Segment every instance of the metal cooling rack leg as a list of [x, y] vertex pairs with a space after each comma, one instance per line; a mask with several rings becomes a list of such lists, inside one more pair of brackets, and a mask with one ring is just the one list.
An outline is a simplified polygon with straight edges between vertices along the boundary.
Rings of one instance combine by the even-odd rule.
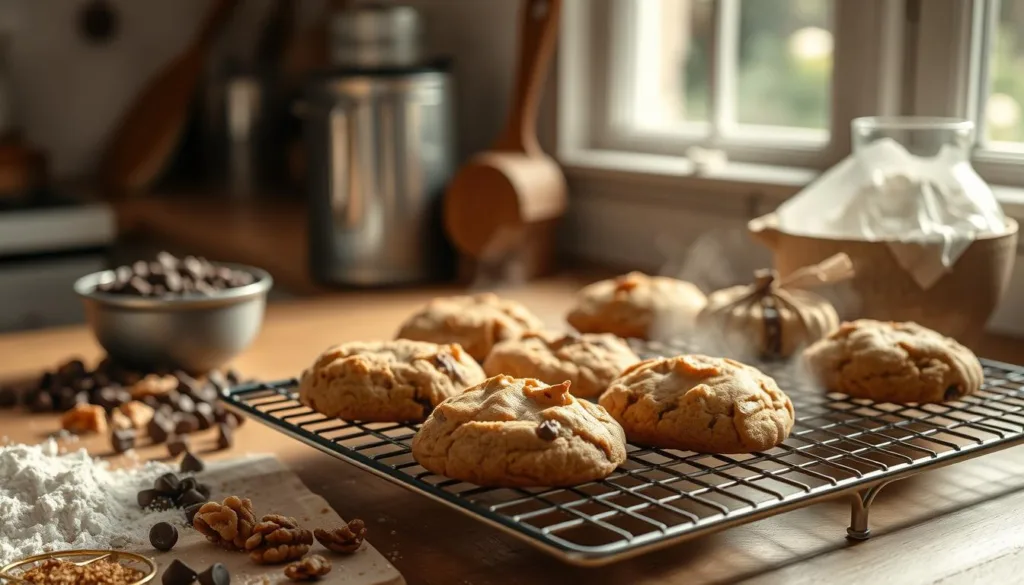
[[874, 499], [877, 495], [889, 482], [881, 482], [871, 487], [853, 494], [852, 498], [851, 515], [851, 524], [847, 529], [848, 538], [855, 540], [865, 540], [869, 539], [871, 535], [869, 525], [869, 511]]

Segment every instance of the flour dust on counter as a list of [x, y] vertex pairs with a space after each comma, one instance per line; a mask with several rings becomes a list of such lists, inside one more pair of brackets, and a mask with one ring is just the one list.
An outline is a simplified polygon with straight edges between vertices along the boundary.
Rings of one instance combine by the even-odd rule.
[[152, 485], [157, 477], [175, 470], [167, 464], [151, 462], [129, 469], [111, 470], [107, 463], [91, 457], [83, 450], [62, 454], [56, 441], [52, 439], [39, 445], [12, 444], [0, 447], [0, 566], [41, 552], [74, 549], [136, 548], [147, 545], [149, 528], [156, 522], [165, 521], [178, 524], [184, 522], [181, 510], [173, 509], [160, 511], [141, 509], [136, 501], [138, 491]]

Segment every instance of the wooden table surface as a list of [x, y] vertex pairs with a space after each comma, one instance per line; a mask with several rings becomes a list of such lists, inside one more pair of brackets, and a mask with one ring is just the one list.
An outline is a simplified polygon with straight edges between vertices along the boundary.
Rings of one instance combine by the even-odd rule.
[[[575, 568], [562, 563], [499, 531], [251, 422], [239, 429], [233, 454], [274, 452], [344, 517], [363, 517], [368, 523], [371, 542], [397, 566], [410, 584], [466, 585], [534, 585], [579, 583], [678, 584], [717, 583], [748, 579], [757, 583], [959, 583], [964, 582], [1015, 583], [1024, 571], [1024, 531], [1020, 530], [1020, 510], [1024, 508], [1024, 450], [1012, 449], [916, 476], [883, 489], [871, 511], [872, 540], [855, 544], [844, 539], [850, 508], [847, 500], [827, 502], [726, 531], [631, 560], [596, 569]], [[297, 375], [325, 346], [342, 341], [391, 337], [402, 319], [439, 290], [346, 293], [270, 307], [261, 337], [235, 364], [245, 374], [270, 380]], [[0, 336], [0, 379], [32, 377], [73, 355], [96, 360], [101, 354], [85, 327], [71, 328]], [[577, 282], [562, 278], [502, 292], [524, 302], [551, 324], [559, 323]], [[57, 416], [0, 412], [0, 433], [16, 441], [36, 442], [58, 428]], [[1024, 363], [1024, 343], [993, 339], [980, 349], [984, 355]], [[100, 440], [84, 443], [99, 455], [107, 450]], [[141, 448], [143, 457], [162, 456], [161, 448]]]

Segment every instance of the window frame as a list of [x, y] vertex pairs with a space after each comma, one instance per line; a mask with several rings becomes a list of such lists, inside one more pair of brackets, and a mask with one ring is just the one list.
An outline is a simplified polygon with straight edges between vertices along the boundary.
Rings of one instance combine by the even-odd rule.
[[[609, 154], [618, 153], [634, 158], [641, 154], [677, 158], [676, 170], [685, 174], [699, 172], [684, 156], [690, 146], [712, 147], [725, 151], [730, 164], [804, 168], [822, 170], [836, 163], [850, 152], [850, 121], [857, 116], [877, 114], [896, 114], [899, 106], [901, 67], [903, 0], [834, 0], [834, 45], [829, 138], [826, 142], [799, 140], [760, 140], [755, 137], [720, 139], [712, 133], [710, 139], [670, 133], [650, 132], [617, 124], [612, 114], [622, 97], [612, 90], [615, 73], [631, 65], [629, 52], [621, 49], [623, 26], [614, 26], [631, 16], [622, 12], [623, 3], [612, 0], [566, 0], [559, 85], [559, 154], [566, 159], [575, 161], [597, 152], [606, 160]], [[716, 6], [736, 10], [738, 0], [717, 0]], [[713, 71], [720, 72], [724, 69], [723, 59], [713, 57]], [[715, 47], [711, 54], [721, 57], [723, 48]], [[715, 35], [719, 41], [729, 38], [727, 33]]]

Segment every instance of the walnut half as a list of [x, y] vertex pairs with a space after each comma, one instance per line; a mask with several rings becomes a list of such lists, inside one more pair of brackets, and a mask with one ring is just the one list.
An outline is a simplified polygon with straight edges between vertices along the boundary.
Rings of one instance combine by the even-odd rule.
[[312, 555], [308, 557], [292, 563], [286, 566], [284, 570], [285, 577], [295, 581], [300, 581], [313, 580], [325, 575], [331, 571], [332, 567], [331, 562], [327, 559], [319, 555]]
[[245, 541], [245, 550], [250, 551], [250, 557], [256, 564], [274, 564], [291, 561], [302, 557], [307, 553], [313, 541], [313, 534], [308, 530], [300, 528], [294, 518], [278, 515], [268, 515], [263, 517], [259, 523], [254, 526], [251, 536]]
[[108, 429], [106, 414], [102, 406], [80, 403], [64, 414], [61, 421], [63, 429], [76, 434], [102, 433], [106, 433]]
[[367, 529], [363, 520], [357, 518], [350, 521], [345, 526], [329, 531], [321, 529], [316, 529], [314, 533], [316, 540], [320, 542], [325, 548], [336, 552], [352, 554], [361, 546], [365, 538]]
[[253, 529], [256, 523], [251, 500], [229, 495], [222, 503], [208, 502], [197, 511], [193, 520], [193, 527], [207, 538], [211, 542], [228, 550], [245, 550], [245, 544], [252, 534]]

